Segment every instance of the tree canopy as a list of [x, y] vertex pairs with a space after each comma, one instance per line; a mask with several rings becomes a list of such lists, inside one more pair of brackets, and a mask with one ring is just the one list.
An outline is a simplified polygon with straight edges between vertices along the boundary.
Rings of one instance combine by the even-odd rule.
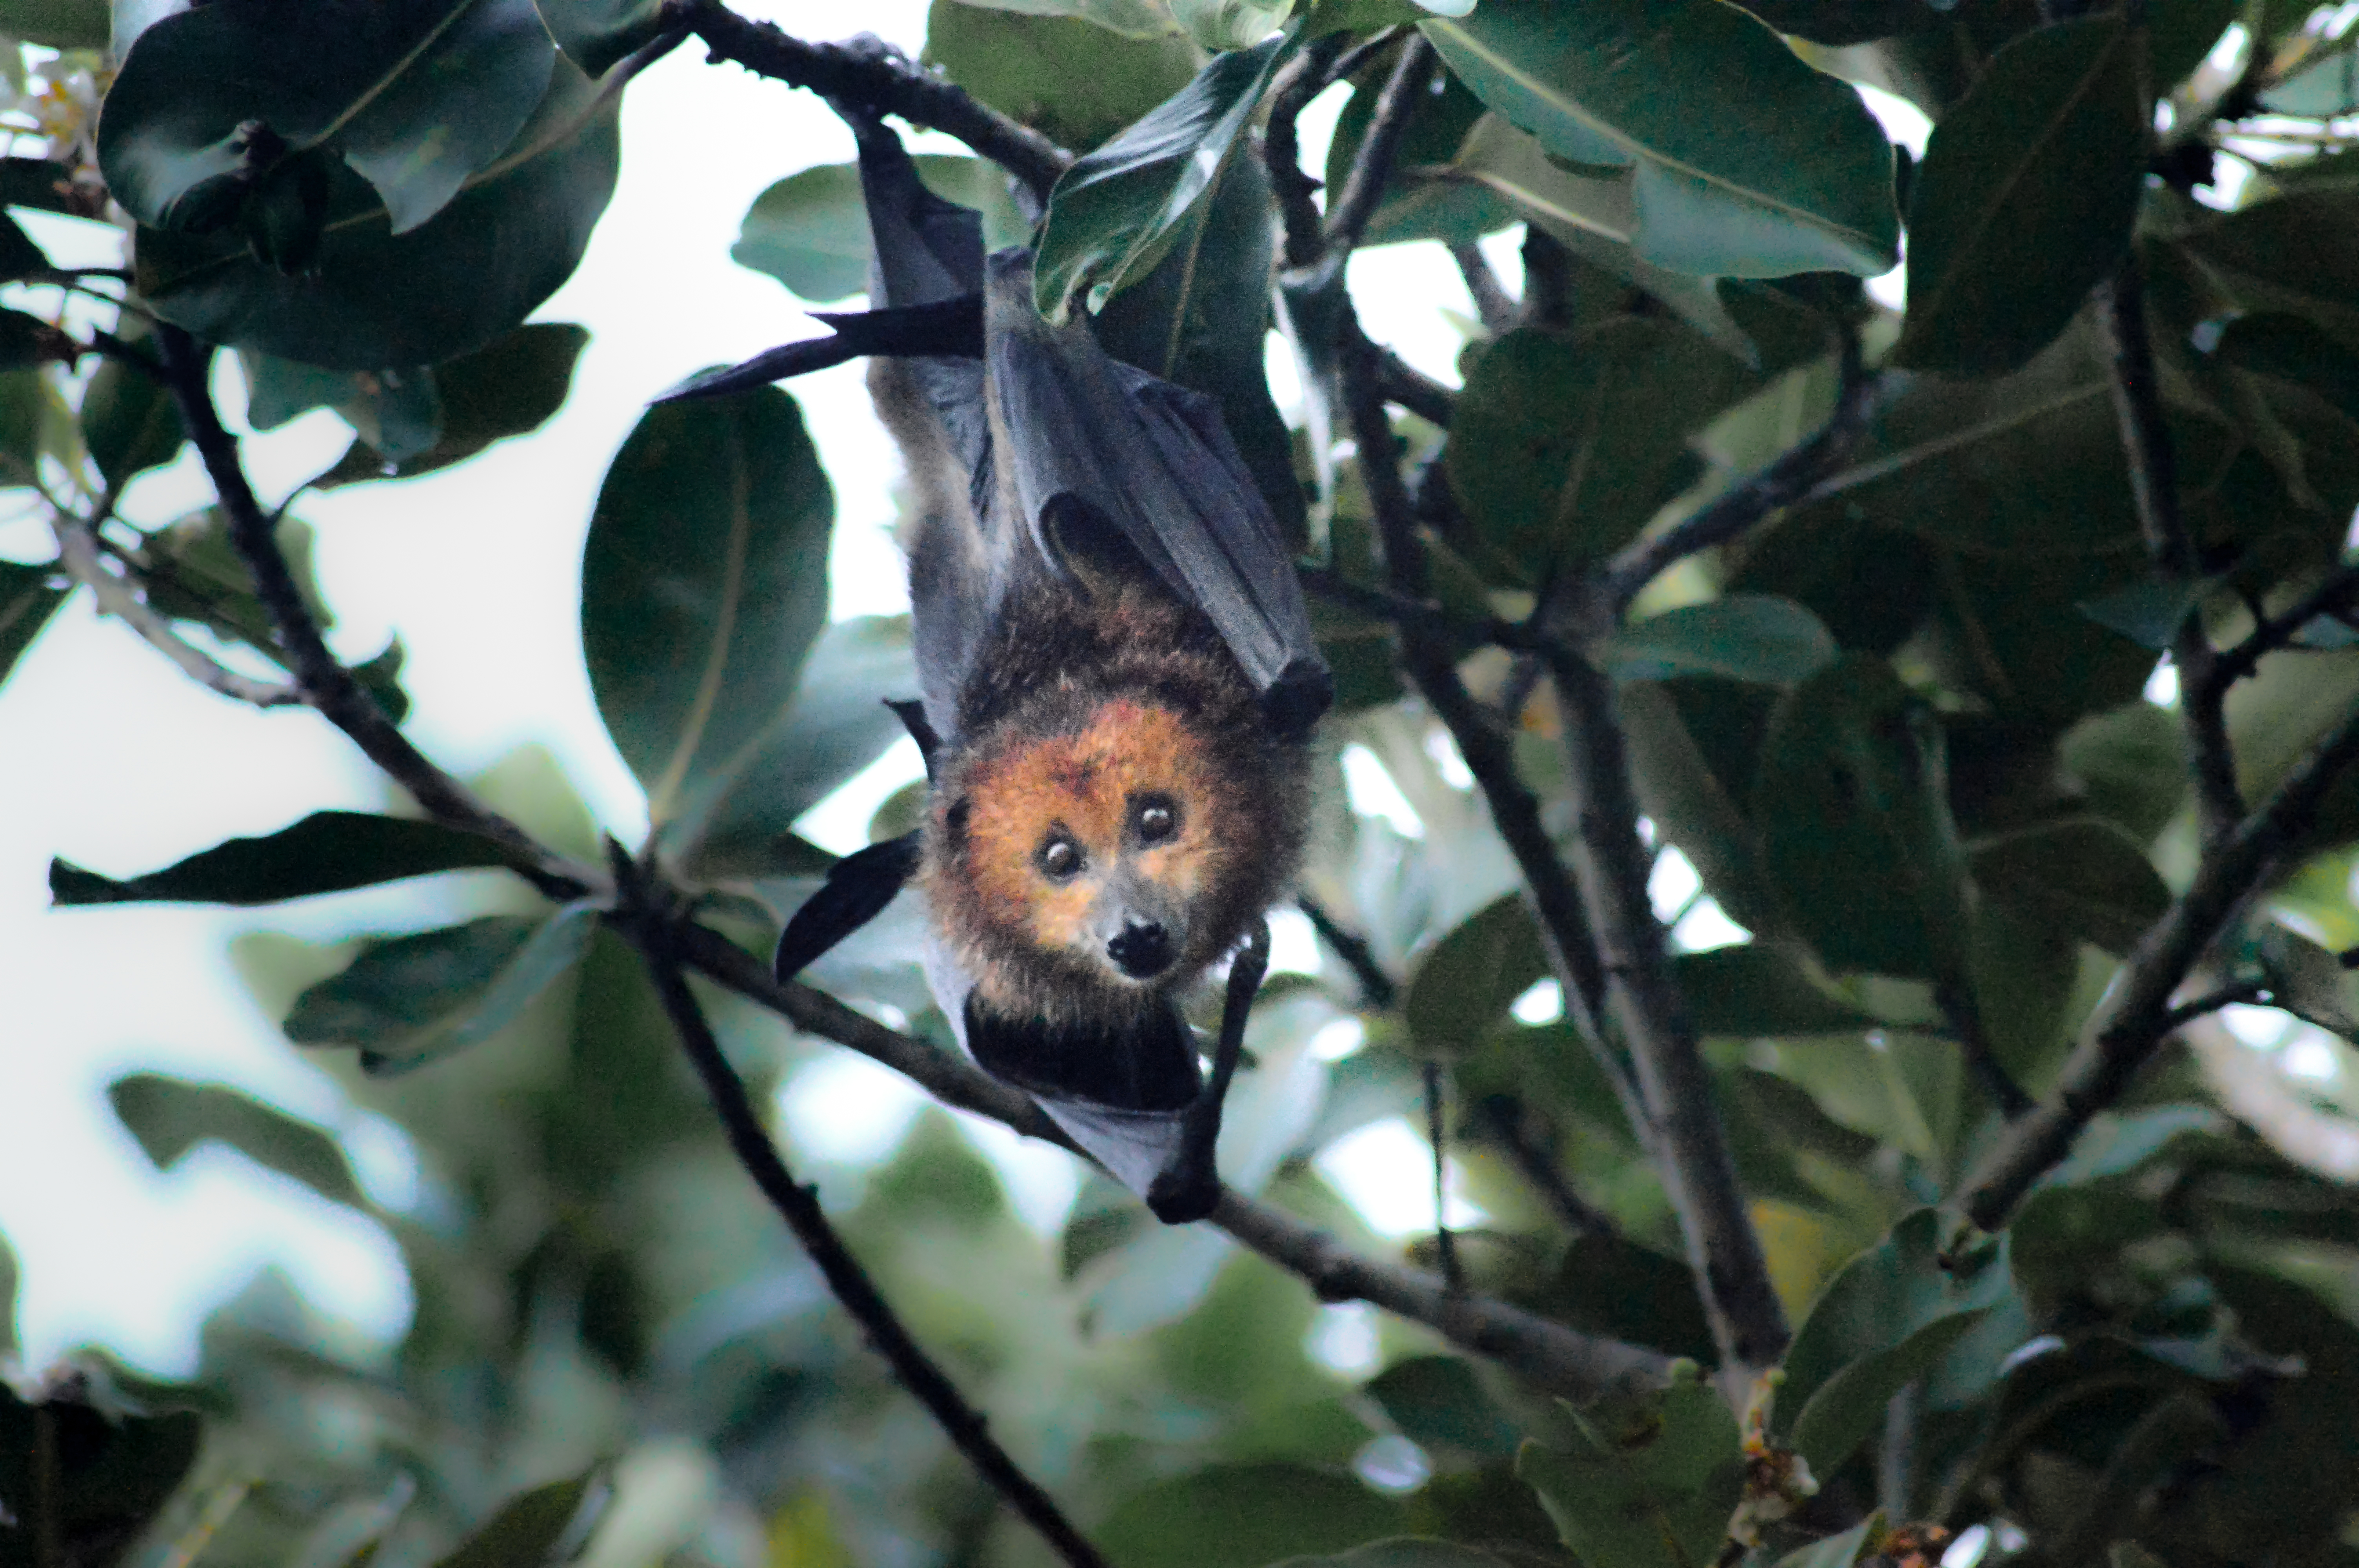
[[[113, 1112], [159, 1168], [217, 1142], [386, 1226], [417, 1292], [407, 1337], [371, 1361], [268, 1281], [212, 1319], [196, 1376], [167, 1384], [92, 1355], [0, 1383], [0, 1568], [512, 1563], [1376, 1568], [2359, 1565], [2359, 25], [2299, 0], [934, 0], [925, 55], [804, 39], [712, 0], [0, 0], [0, 205], [119, 228], [126, 265], [65, 268], [0, 214], [0, 486], [49, 532], [41, 558], [0, 558], [0, 679], [77, 596], [230, 704], [307, 708], [399, 786], [400, 810], [323, 810], [131, 877], [51, 861], [58, 906], [175, 901], [247, 908], [462, 871], [506, 877], [499, 910], [420, 932], [243, 944], [241, 970], [287, 1036], [418, 1150], [416, 1201], [373, 1195], [335, 1133], [224, 1085], [142, 1071], [110, 1086]], [[1299, 899], [1324, 959], [1263, 988], [1220, 1152], [1228, 1189], [1209, 1222], [1165, 1228], [1102, 1173], [1044, 1238], [945, 1111], [929, 1110], [842, 1202], [805, 1187], [773, 1091], [801, 1063], [859, 1052], [959, 1112], [1070, 1148], [1036, 1104], [965, 1059], [926, 988], [914, 899], [783, 986], [762, 957], [835, 860], [797, 825], [893, 744], [915, 683], [905, 618], [828, 619], [832, 456], [761, 360], [730, 395], [651, 406], [604, 472], [582, 557], [581, 650], [607, 736], [646, 794], [645, 839], [621, 844], [548, 769], [460, 779], [406, 734], [401, 649], [340, 661], [308, 555], [307, 496], [433, 473], [544, 425], [571, 397], [584, 330], [535, 315], [577, 266], [617, 178], [617, 105], [639, 71], [680, 49], [964, 142], [920, 173], [1037, 259], [1035, 307], [1212, 400], [1298, 555], [1339, 698], [1315, 739], [1318, 823]], [[851, 165], [783, 177], [746, 211], [733, 257], [821, 308], [861, 293], [872, 258]], [[1473, 301], [1454, 379], [1423, 374], [1364, 328], [1348, 276], [1355, 252], [1444, 245]], [[1436, 1228], [1390, 1244], [1321, 1175], [1321, 1155], [1395, 1118], [1419, 1130]], [[256, 493], [240, 440], [321, 407], [352, 427], [345, 455], [290, 492]], [[161, 526], [121, 515], [125, 488], [194, 450], [214, 500]], [[1377, 766], [1419, 830], [1350, 811], [1346, 771]], [[1921, 158], [1896, 146], [1858, 87], [1914, 105], [1931, 125]], [[1322, 167], [1306, 161], [1306, 116], [1342, 99]], [[921, 784], [875, 813], [876, 842], [915, 821]], [[248, 393], [244, 432], [215, 406], [227, 361]], [[12, 1347], [13, 1266], [0, 1243], [0, 1352]], [[1368, 1331], [1365, 1356], [1317, 1352], [1339, 1323]], [[1446, 1180], [1481, 1218], [1444, 1224]]]

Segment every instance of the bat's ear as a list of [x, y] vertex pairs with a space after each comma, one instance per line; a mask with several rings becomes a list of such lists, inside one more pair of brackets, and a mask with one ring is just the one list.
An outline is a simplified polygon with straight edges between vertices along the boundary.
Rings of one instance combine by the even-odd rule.
[[922, 703], [915, 700], [887, 698], [885, 704], [896, 714], [919, 747], [929, 781], [935, 777], [937, 758], [940, 746], [940, 738], [927, 716]]

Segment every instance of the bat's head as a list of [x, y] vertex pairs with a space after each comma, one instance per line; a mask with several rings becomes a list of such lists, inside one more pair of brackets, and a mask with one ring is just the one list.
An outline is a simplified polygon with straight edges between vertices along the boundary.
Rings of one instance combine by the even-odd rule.
[[1265, 747], [1234, 748], [1192, 716], [1149, 697], [1116, 695], [1045, 732], [1017, 730], [980, 749], [937, 800], [934, 903], [976, 962], [981, 986], [1005, 1004], [1059, 1011], [1187, 981], [1219, 958], [1291, 869], [1287, 790], [1271, 777]]

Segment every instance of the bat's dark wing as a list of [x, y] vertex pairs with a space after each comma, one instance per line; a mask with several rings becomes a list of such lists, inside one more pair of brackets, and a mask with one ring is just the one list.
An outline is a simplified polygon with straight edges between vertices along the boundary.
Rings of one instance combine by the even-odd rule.
[[1030, 254], [1010, 250], [989, 258], [984, 300], [984, 362], [1001, 492], [1019, 511], [1034, 547], [1057, 562], [1091, 532], [1114, 531], [1177, 598], [1202, 611], [1261, 694], [1272, 725], [1289, 739], [1304, 735], [1332, 700], [1332, 678], [1317, 649], [1301, 589], [1277, 525], [1209, 397], [1111, 360], [1081, 320], [1052, 326], [1033, 308]]

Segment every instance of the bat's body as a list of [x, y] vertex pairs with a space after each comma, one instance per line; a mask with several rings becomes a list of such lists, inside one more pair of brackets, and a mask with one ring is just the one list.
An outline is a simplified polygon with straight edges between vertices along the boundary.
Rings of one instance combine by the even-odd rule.
[[[1082, 323], [1054, 328], [1032, 309], [1029, 254], [983, 255], [976, 215], [926, 192], [896, 137], [856, 118], [881, 309], [859, 319], [864, 342], [894, 340], [918, 322], [940, 344], [872, 361], [871, 391], [908, 458], [921, 507], [909, 546], [913, 633], [923, 693], [922, 718], [904, 710], [927, 753], [932, 791], [922, 832], [843, 860], [781, 937], [779, 973], [798, 969], [915, 879], [933, 919], [929, 980], [962, 1044], [984, 1069], [1027, 1090], [1082, 1145], [1170, 1221], [1201, 1217], [1218, 1197], [1211, 1142], [1267, 945], [1262, 916], [1295, 874], [1308, 807], [1305, 738], [1330, 690], [1284, 543], [1209, 400], [1108, 359]], [[1178, 996], [1234, 952], [1229, 1000], [1209, 1086]], [[963, 322], [947, 341], [932, 323]]]

